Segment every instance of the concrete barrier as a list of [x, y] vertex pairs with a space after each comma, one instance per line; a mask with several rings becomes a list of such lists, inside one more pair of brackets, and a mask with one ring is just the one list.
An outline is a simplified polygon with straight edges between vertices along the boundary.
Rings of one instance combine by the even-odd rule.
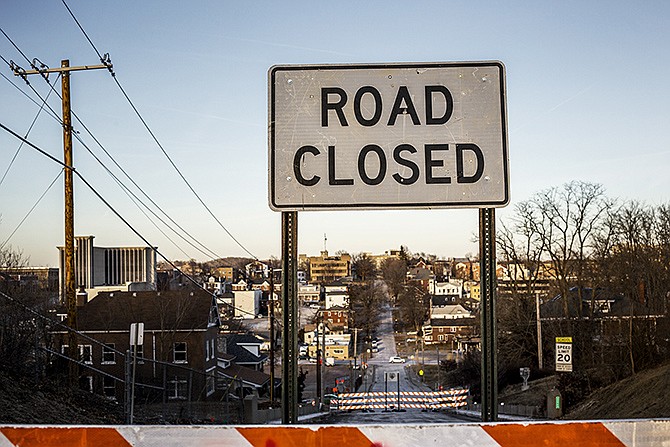
[[670, 444], [670, 420], [635, 420], [629, 421], [514, 423], [420, 425], [373, 425], [357, 427], [345, 426], [158, 426], [8, 426], [0, 427], [0, 447], [35, 447], [39, 446], [64, 447], [177, 447], [200, 446], [243, 447], [287, 447], [291, 446], [348, 447], [476, 446], [481, 447], [533, 446], [537, 445], [561, 447], [608, 446], [661, 446]]

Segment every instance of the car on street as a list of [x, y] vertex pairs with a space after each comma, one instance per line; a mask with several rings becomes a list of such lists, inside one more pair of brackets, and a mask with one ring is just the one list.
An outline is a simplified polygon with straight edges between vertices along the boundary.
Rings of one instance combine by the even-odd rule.
[[389, 359], [389, 363], [405, 363], [405, 359], [401, 357], [397, 356], [391, 356]]

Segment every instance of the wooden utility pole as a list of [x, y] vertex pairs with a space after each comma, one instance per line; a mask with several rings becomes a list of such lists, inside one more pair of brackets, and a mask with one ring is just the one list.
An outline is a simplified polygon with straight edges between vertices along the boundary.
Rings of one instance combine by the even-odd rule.
[[[62, 110], [63, 132], [64, 162], [66, 166], [64, 174], [64, 238], [65, 242], [64, 251], [65, 292], [64, 299], [66, 305], [68, 325], [71, 329], [77, 330], [77, 314], [74, 246], [74, 203], [72, 137], [70, 97], [70, 71], [62, 71]], [[72, 330], [68, 333], [69, 358], [77, 359], [78, 350], [76, 333]], [[78, 382], [78, 364], [70, 360], [69, 367], [69, 380], [71, 387]], [[62, 60], [61, 68], [69, 68], [69, 60]]]
[[76, 283], [75, 272], [74, 237], [74, 198], [73, 175], [72, 128], [70, 90], [70, 72], [94, 69], [112, 69], [111, 63], [102, 65], [70, 67], [69, 60], [61, 60], [61, 67], [52, 69], [47, 68], [25, 71], [16, 66], [14, 75], [23, 76], [35, 74], [45, 75], [49, 73], [56, 72], [61, 74], [62, 118], [64, 157], [63, 162], [65, 166], [64, 186], [64, 283], [62, 300], [66, 307], [68, 326], [71, 329], [68, 334], [68, 356], [72, 359], [69, 364], [69, 382], [72, 387], [78, 385], [79, 365], [75, 360], [79, 361], [79, 355], [76, 331], [77, 325]]

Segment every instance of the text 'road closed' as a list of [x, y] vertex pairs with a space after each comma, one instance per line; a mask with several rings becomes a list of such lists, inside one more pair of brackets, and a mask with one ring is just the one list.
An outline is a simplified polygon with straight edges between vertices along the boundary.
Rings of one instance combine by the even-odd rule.
[[276, 210], [294, 210], [349, 208], [383, 208], [504, 206], [508, 201], [508, 177], [504, 103], [504, 70], [500, 63], [474, 63], [473, 65], [443, 64], [420, 66], [400, 64], [353, 66], [277, 66], [270, 70], [270, 97], [269, 186], [270, 206]]

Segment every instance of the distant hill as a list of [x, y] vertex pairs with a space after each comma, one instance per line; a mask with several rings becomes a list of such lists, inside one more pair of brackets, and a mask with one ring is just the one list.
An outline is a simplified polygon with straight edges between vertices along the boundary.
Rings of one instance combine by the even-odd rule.
[[221, 267], [233, 267], [238, 269], [243, 270], [245, 266], [253, 261], [253, 258], [235, 257], [228, 257], [224, 258], [221, 258], [204, 263], [214, 268]]

